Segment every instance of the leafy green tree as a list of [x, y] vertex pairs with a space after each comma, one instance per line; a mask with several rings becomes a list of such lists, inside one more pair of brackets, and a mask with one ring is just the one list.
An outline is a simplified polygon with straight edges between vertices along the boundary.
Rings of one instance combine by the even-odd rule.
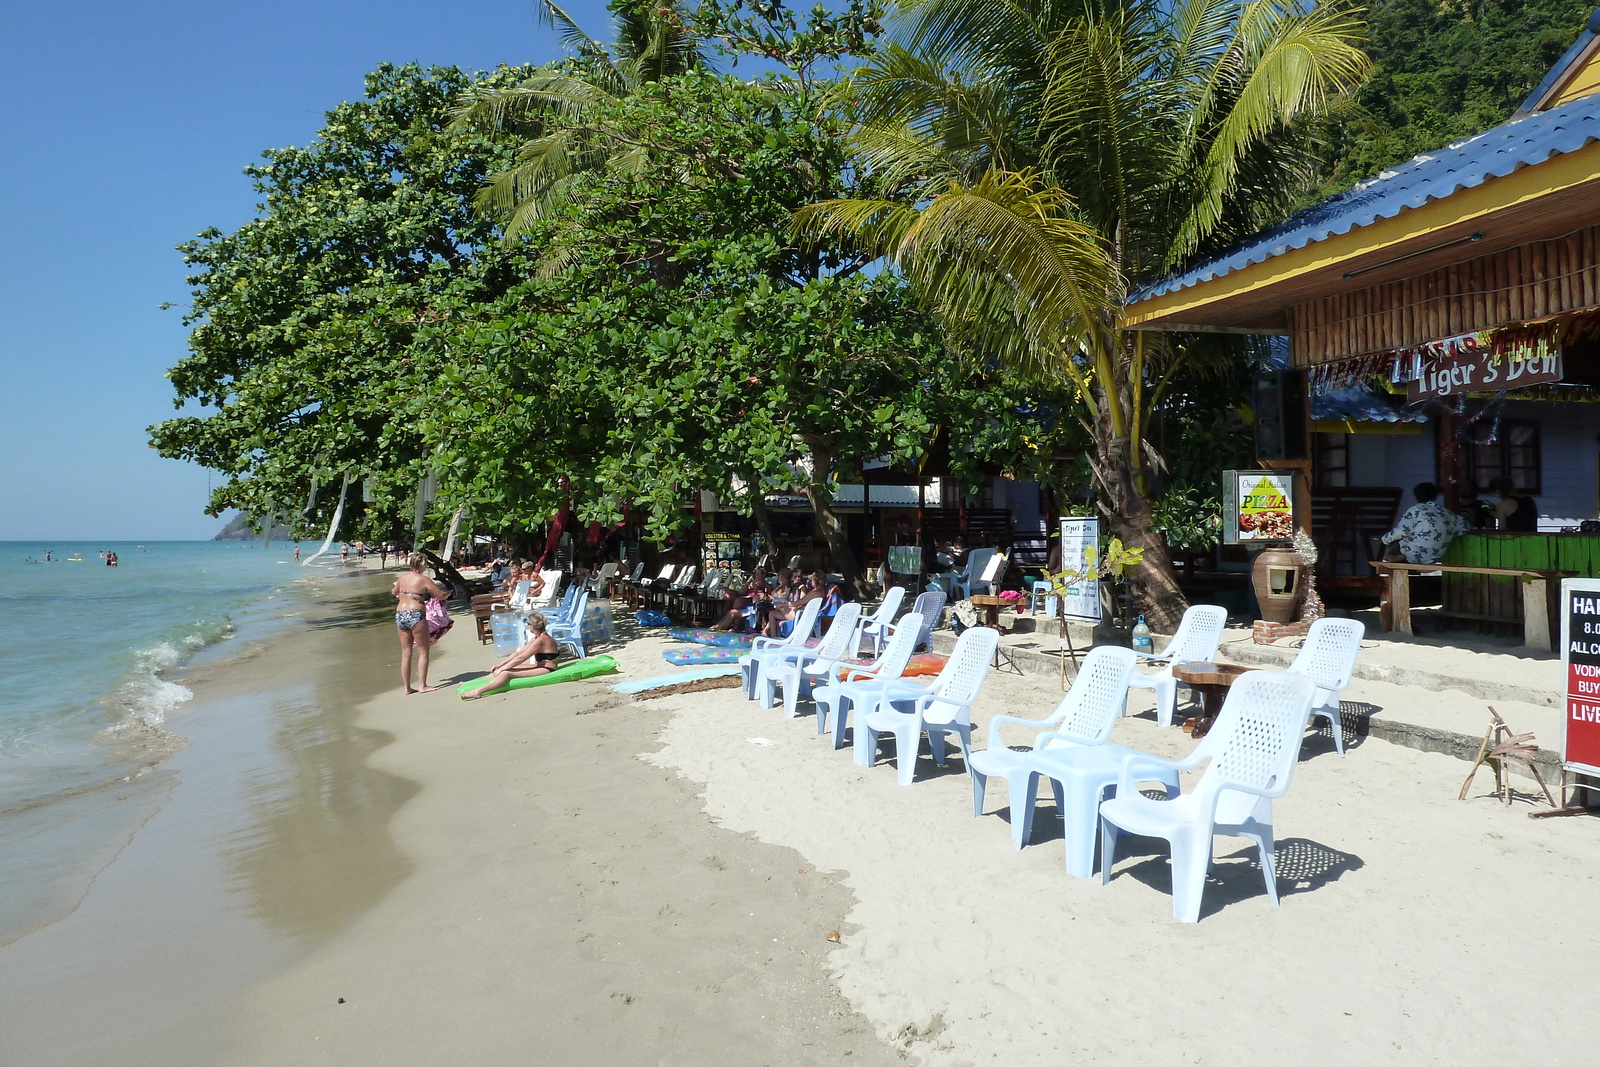
[[[202, 409], [150, 427], [152, 444], [164, 456], [192, 460], [226, 475], [208, 503], [212, 514], [233, 506], [251, 515], [297, 515], [315, 498], [300, 527], [327, 521], [344, 474], [364, 481], [373, 496], [370, 533], [388, 536], [403, 522], [426, 458], [416, 426], [395, 417], [395, 384], [409, 377], [405, 348], [454, 280], [469, 274], [480, 288], [506, 284], [478, 266], [475, 253], [496, 238], [493, 226], [473, 210], [472, 197], [490, 171], [509, 156], [506, 148], [478, 135], [450, 129], [450, 108], [472, 80], [457, 69], [383, 65], [366, 78], [366, 98], [334, 108], [311, 146], [266, 151], [264, 163], [246, 169], [262, 199], [257, 217], [230, 234], [211, 229], [181, 246], [194, 294], [184, 320], [191, 327], [190, 354], [169, 372], [179, 408], [192, 401]], [[353, 528], [360, 529], [366, 510], [358, 494], [346, 507]], [[490, 84], [510, 84], [526, 72], [505, 70], [486, 76]]]
[[1367, 0], [1373, 72], [1348, 106], [1322, 128], [1323, 193], [1340, 189], [1419, 154], [1471, 136], [1505, 121], [1577, 36], [1595, 5], [1591, 0]]
[[888, 42], [841, 90], [859, 120], [854, 143], [880, 192], [802, 209], [796, 225], [818, 239], [887, 256], [921, 291], [958, 348], [1072, 384], [1087, 407], [1084, 427], [1095, 443], [1088, 457], [1111, 533], [1144, 554], [1129, 583], [1155, 624], [1173, 626], [1185, 604], [1154, 523], [1149, 421], [1184, 368], [1214, 350], [1209, 343], [1121, 329], [1119, 315], [1128, 294], [1192, 258], [1281, 215], [1312, 177], [1302, 126], [1358, 84], [1367, 70], [1360, 21], [1340, 3], [1304, 8], [1259, 0], [1182, 0], [1168, 5], [1139, 0], [908, 0], [891, 19]]
[[647, 92], [665, 79], [706, 66], [703, 43], [690, 24], [681, 0], [613, 0], [609, 5], [617, 30], [616, 42], [609, 47], [588, 34], [554, 0], [541, 0], [537, 7], [541, 20], [557, 30], [569, 59], [540, 68], [516, 85], [474, 85], [461, 96], [456, 119], [459, 128], [497, 129], [522, 138], [514, 163], [494, 172], [478, 195], [478, 202], [489, 216], [505, 220], [505, 236], [513, 239], [550, 210], [579, 176], [606, 164], [636, 169], [643, 165], [644, 146], [628, 138], [627, 132], [594, 120], [621, 99]]
[[[1011, 450], [1033, 426], [1014, 411], [1015, 378], [946, 359], [937, 332], [895, 279], [860, 275], [861, 258], [799, 245], [786, 238], [786, 222], [797, 207], [844, 192], [847, 172], [838, 125], [802, 95], [701, 73], [662, 80], [651, 92], [614, 100], [585, 118], [647, 148], [638, 161], [606, 165], [573, 184], [561, 205], [529, 227], [520, 245], [532, 267], [525, 282], [488, 310], [464, 306], [461, 320], [434, 330], [436, 349], [454, 352], [436, 385], [454, 395], [510, 396], [512, 403], [466, 408], [419, 388], [416, 420], [477, 510], [518, 501], [544, 512], [570, 503], [581, 520], [614, 520], [631, 503], [660, 535], [679, 528], [690, 491], [711, 488], [753, 510], [762, 486], [793, 484], [810, 498], [835, 569], [852, 579], [860, 573], [831, 500], [837, 483], [874, 458], [915, 459], [935, 424], [954, 426], [963, 439], [983, 438], [989, 454]], [[552, 471], [583, 472], [560, 483]]]

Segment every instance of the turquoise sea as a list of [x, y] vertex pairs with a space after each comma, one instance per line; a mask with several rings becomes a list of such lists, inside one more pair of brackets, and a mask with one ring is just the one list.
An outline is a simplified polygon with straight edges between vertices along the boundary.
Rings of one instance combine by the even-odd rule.
[[[306, 569], [295, 565], [288, 542], [169, 542], [0, 542], [0, 670], [5, 696], [0, 701], [0, 811], [141, 773], [183, 742], [165, 728], [169, 715], [192, 695], [166, 675], [196, 658], [225, 652], [225, 643], [241, 636], [264, 636], [293, 616], [293, 584], [338, 563], [324, 558]], [[118, 555], [118, 567], [107, 567], [102, 552]]]

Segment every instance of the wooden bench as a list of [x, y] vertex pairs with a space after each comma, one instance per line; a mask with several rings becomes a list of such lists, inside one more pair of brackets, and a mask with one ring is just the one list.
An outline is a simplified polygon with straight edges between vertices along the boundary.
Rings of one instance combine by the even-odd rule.
[[1521, 623], [1524, 631], [1524, 643], [1527, 647], [1547, 651], [1553, 650], [1552, 635], [1558, 631], [1559, 579], [1574, 575], [1569, 571], [1561, 571], [1373, 561], [1371, 565], [1385, 583], [1380, 602], [1380, 618], [1385, 631], [1413, 633], [1410, 596], [1410, 575], [1420, 573], [1471, 574], [1514, 578], [1522, 582], [1521, 615], [1473, 614], [1441, 610], [1433, 613], [1443, 617], [1509, 624]]

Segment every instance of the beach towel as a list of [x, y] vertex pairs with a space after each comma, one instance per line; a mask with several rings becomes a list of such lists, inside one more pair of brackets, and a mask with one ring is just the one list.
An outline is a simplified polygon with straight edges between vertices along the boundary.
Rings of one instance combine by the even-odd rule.
[[675, 640], [704, 645], [729, 648], [748, 648], [753, 642], [756, 635], [698, 628], [675, 627], [669, 630], [667, 636]]
[[[948, 659], [945, 655], [933, 653], [924, 653], [912, 657], [901, 677], [914, 677], [935, 675], [942, 671]], [[840, 673], [841, 680], [846, 677], [849, 668], [841, 668]], [[853, 661], [864, 666], [872, 661], [866, 660]]]
[[685, 648], [664, 650], [662, 654], [667, 663], [679, 666], [710, 664], [737, 664], [740, 656], [746, 654], [744, 649], [720, 648], [705, 646], [694, 646]]
[[452, 628], [454, 623], [442, 601], [436, 598], [427, 601], [424, 612], [428, 627], [431, 641], [436, 641]]
[[612, 689], [618, 692], [632, 694], [693, 681], [739, 675], [740, 669], [735, 665], [702, 667], [649, 678], [631, 680], [613, 685]]

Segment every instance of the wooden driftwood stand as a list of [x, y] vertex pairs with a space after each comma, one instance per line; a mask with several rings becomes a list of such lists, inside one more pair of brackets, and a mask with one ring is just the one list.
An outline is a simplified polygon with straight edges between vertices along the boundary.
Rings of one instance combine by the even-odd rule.
[[1510, 806], [1512, 799], [1507, 760], [1516, 759], [1525, 765], [1553, 808], [1558, 806], [1534, 763], [1539, 749], [1532, 733], [1514, 734], [1492, 706], [1488, 708], [1492, 720], [1457, 799], [1466, 800], [1477, 771], [1487, 761], [1495, 774], [1495, 793], [1506, 804]]

